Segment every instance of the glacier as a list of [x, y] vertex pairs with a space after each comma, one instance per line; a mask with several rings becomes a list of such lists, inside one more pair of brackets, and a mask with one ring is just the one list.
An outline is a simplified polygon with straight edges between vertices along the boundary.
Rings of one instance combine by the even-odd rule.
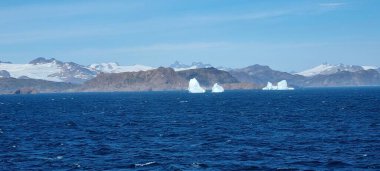
[[294, 88], [290, 87], [289, 88], [286, 80], [283, 80], [279, 82], [278, 81], [277, 86], [275, 86], [270, 82], [267, 83], [267, 86], [262, 89], [263, 90], [294, 90]]
[[63, 80], [58, 77], [52, 77], [51, 75], [56, 74], [54, 73], [59, 73], [61, 70], [57, 63], [53, 62], [52, 63], [38, 64], [16, 64], [0, 63], [0, 70], [4, 70], [10, 73], [10, 76], [16, 78], [22, 77], [24, 76], [35, 79], [39, 79], [58, 82], [62, 82]]
[[202, 88], [199, 83], [196, 79], [197, 78], [192, 78], [194, 79], [190, 79], [189, 84], [188, 91], [191, 93], [205, 93], [205, 89]]
[[215, 83], [212, 88], [212, 93], [219, 93], [224, 92], [224, 88], [221, 86], [217, 84], [219, 83]]

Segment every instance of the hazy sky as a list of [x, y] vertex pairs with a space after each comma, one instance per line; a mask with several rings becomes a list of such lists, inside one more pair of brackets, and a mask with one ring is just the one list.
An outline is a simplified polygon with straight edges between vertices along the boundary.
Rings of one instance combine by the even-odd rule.
[[253, 64], [264, 64], [283, 71], [299, 71], [326, 62], [334, 64], [338, 63], [380, 66], [380, 0], [372, 0], [306, 1], [222, 0], [142, 0], [128, 1], [124, 0], [84, 1], [74, 0], [70, 1], [2, 0], [0, 4], [0, 60], [16, 63], [25, 63], [37, 57], [52, 57], [65, 61], [71, 61], [86, 65], [93, 63], [116, 61], [123, 65], [140, 64], [155, 66], [166, 66], [177, 60], [183, 63], [190, 63], [194, 61], [199, 61], [217, 66], [241, 67]]

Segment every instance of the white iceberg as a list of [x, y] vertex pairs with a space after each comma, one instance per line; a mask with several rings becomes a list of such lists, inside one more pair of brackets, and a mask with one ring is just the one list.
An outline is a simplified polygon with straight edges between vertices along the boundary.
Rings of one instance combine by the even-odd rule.
[[195, 78], [191, 79], [190, 78], [188, 90], [190, 93], [205, 93], [205, 89], [202, 88], [199, 83]]
[[[270, 82], [268, 82], [266, 87], [263, 88], [263, 90], [273, 90], [274, 88], [273, 84]], [[276, 88], [278, 87], [276, 86], [275, 86]]]
[[294, 88], [290, 87], [289, 88], [286, 80], [281, 80], [283, 81], [278, 82], [277, 86], [277, 90], [294, 90]]
[[266, 87], [263, 88], [263, 90], [294, 90], [294, 88], [290, 87], [289, 88], [286, 80], [283, 80], [279, 82], [278, 81], [277, 86], [272, 86], [274, 85], [270, 82], [268, 82]]
[[224, 92], [224, 88], [216, 83], [215, 83], [212, 88], [212, 93], [219, 93]]

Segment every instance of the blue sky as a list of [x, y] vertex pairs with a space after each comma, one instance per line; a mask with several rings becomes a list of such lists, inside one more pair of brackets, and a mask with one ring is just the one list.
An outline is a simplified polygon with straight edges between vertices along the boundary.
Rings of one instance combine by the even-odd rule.
[[86, 65], [93, 63], [116, 61], [123, 65], [140, 64], [155, 66], [166, 66], [177, 60], [183, 63], [190, 63], [194, 61], [199, 61], [217, 66], [242, 67], [253, 64], [264, 64], [283, 71], [299, 71], [326, 62], [334, 64], [338, 63], [380, 66], [380, 2], [376, 0], [303, 1], [222, 0], [137, 0], [133, 1], [121, 0], [86, 1], [74, 0], [64, 0], [58, 1], [38, 0], [2, 0], [0, 4], [0, 60], [18, 63], [25, 63], [37, 57], [52, 57], [65, 61], [71, 61]]

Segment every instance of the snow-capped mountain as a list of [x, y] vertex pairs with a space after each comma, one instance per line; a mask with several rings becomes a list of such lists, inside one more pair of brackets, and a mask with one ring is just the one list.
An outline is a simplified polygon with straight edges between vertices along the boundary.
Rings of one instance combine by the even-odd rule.
[[125, 66], [121, 66], [117, 63], [113, 62], [109, 63], [94, 64], [90, 65], [89, 68], [90, 69], [94, 71], [106, 73], [115, 73], [128, 72], [132, 72], [145, 71], [155, 69], [155, 68], [149, 66], [139, 65]]
[[[294, 74], [272, 70], [267, 66], [254, 65], [249, 67], [238, 69], [234, 69], [219, 67], [216, 69], [209, 64], [204, 64], [200, 62], [194, 62], [190, 65], [182, 64], [177, 61], [170, 66], [174, 71], [185, 72], [195, 70], [201, 70], [205, 68], [226, 71], [241, 82], [250, 83], [254, 83], [257, 85], [263, 85], [270, 81], [288, 80], [292, 85], [303, 86], [325, 86], [329, 80], [329, 85], [335, 86], [344, 85], [378, 85], [377, 80], [379, 77], [380, 68], [372, 66], [345, 65], [341, 64], [337, 65], [325, 64], [320, 65], [311, 69]], [[64, 62], [54, 59], [38, 58], [26, 64], [15, 64], [8, 62], [0, 62], [0, 77], [2, 81], [9, 79], [17, 78], [17, 80], [34, 79], [44, 80], [57, 82], [76, 83], [80, 84], [92, 79], [101, 73], [119, 73], [128, 72], [149, 71], [157, 69], [153, 67], [142, 65], [123, 66], [116, 63], [106, 63], [94, 64], [87, 66], [81, 65], [71, 62]], [[338, 82], [330, 82], [338, 79], [342, 79]], [[350, 71], [348, 72], [339, 72], [341, 71]]]
[[375, 69], [378, 67], [370, 66], [366, 66], [350, 65], [338, 64], [340, 65], [335, 65], [324, 63], [313, 68], [300, 72], [296, 73], [296, 74], [308, 77], [319, 75], [328, 75], [333, 74], [338, 72], [343, 71], [355, 72], [363, 70]]
[[213, 67], [212, 65], [208, 64], [204, 64], [201, 62], [194, 62], [190, 65], [183, 64], [177, 61], [174, 62], [174, 63], [169, 66], [169, 67], [174, 69], [176, 71], [180, 71], [192, 69], [203, 68], [209, 68]]
[[380, 68], [373, 66], [362, 66], [363, 69], [366, 70], [372, 69], [377, 70]]
[[10, 77], [16, 78], [27, 79], [27, 78], [34, 79], [38, 79], [50, 81], [61, 82], [82, 83], [95, 77], [99, 73], [113, 73], [130, 72], [145, 71], [150, 70], [155, 68], [147, 66], [141, 65], [121, 66], [116, 63], [109, 63], [93, 64], [89, 66], [85, 66], [81, 65], [71, 62], [64, 62], [54, 59], [55, 58], [48, 59], [40, 57], [31, 61], [27, 64], [13, 64], [9, 62], [1, 62], [0, 65], [1, 77], [6, 77], [9, 73]]
[[71, 62], [62, 62], [57, 60], [53, 58], [47, 59], [41, 57], [31, 61], [27, 64], [0, 63], [0, 69], [8, 72], [11, 77], [18, 78], [25, 78], [38, 79], [59, 82], [65, 82], [80, 83], [90, 79], [96, 76], [96, 72], [92, 71], [81, 65]]

